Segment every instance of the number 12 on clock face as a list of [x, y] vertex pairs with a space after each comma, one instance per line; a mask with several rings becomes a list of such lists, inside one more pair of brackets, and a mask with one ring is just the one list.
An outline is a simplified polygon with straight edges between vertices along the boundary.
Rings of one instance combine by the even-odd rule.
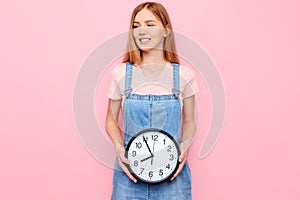
[[180, 154], [179, 147], [175, 139], [168, 133], [162, 130], [158, 129], [146, 129], [136, 134], [129, 142], [126, 149], [126, 156], [131, 163], [127, 166], [130, 171], [134, 177], [141, 181], [149, 183], [160, 183], [169, 179], [175, 173], [177, 169], [179, 164], [178, 159]]

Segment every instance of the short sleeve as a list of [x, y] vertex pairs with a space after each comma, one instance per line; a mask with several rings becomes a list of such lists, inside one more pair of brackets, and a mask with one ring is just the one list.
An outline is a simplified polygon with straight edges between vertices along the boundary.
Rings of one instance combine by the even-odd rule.
[[122, 99], [121, 85], [120, 82], [122, 78], [121, 76], [122, 66], [118, 65], [112, 71], [110, 77], [109, 87], [108, 90], [108, 95], [107, 93], [108, 98], [112, 99], [113, 100], [118, 100]]
[[185, 66], [182, 66], [181, 69], [181, 79], [183, 84], [182, 93], [182, 98], [186, 98], [191, 96], [194, 95], [199, 92], [199, 89], [196, 77], [195, 78], [195, 73], [189, 68]]

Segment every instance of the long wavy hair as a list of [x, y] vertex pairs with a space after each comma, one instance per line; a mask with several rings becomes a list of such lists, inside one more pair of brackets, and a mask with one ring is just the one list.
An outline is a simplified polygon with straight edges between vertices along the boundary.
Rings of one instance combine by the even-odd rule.
[[126, 52], [123, 59], [123, 62], [129, 62], [133, 64], [134, 65], [138, 65], [142, 62], [143, 58], [142, 50], [138, 48], [133, 35], [133, 28], [134, 20], [138, 12], [139, 12], [143, 9], [146, 9], [150, 11], [156, 18], [160, 20], [167, 32], [168, 33], [164, 39], [163, 44], [164, 58], [165, 56], [166, 61], [173, 63], [178, 63], [179, 65], [179, 61], [176, 49], [174, 35], [171, 22], [168, 13], [164, 7], [164, 6], [159, 3], [155, 2], [146, 2], [137, 6], [133, 11], [131, 18], [128, 39], [127, 43]]

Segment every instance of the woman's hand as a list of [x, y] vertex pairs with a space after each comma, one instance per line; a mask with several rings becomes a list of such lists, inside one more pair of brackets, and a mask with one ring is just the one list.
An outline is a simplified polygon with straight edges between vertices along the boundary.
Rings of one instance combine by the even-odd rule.
[[123, 145], [124, 140], [121, 136], [121, 128], [120, 130], [117, 118], [118, 120], [119, 113], [121, 106], [121, 100], [113, 100], [109, 99], [108, 104], [106, 120], [106, 130], [110, 137], [113, 142], [116, 149], [119, 163], [119, 165], [121, 168], [125, 173], [132, 181], [136, 183], [137, 181], [131, 174], [125, 164], [129, 164], [129, 160], [125, 158], [125, 149]]
[[181, 154], [179, 158], [179, 162], [180, 162], [179, 166], [176, 172], [171, 179], [172, 182], [178, 175], [182, 170], [187, 160], [189, 148], [190, 146], [190, 142], [186, 141], [182, 141], [180, 145], [180, 150]]
[[183, 112], [182, 135], [182, 141], [180, 144], [180, 148], [181, 154], [179, 158], [180, 165], [179, 166], [176, 172], [172, 178], [171, 179], [172, 182], [181, 171], [185, 164], [187, 160], [188, 155], [188, 151], [192, 143], [193, 137], [196, 129], [194, 121], [194, 95], [183, 99], [183, 109], [182, 114]]
[[125, 164], [129, 164], [129, 160], [125, 158], [125, 150], [124, 146], [120, 144], [116, 144], [115, 146], [117, 153], [119, 164], [119, 165], [124, 172], [128, 177], [131, 180], [136, 183], [137, 183], [137, 181], [132, 175], [128, 169]]

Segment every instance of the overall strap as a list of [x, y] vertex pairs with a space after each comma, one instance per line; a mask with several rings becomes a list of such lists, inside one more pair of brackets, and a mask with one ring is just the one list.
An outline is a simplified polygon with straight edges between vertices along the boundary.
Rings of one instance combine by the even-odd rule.
[[126, 67], [125, 82], [125, 89], [124, 93], [126, 98], [128, 98], [128, 97], [132, 90], [131, 84], [132, 82], [132, 66], [130, 62], [126, 62]]
[[180, 94], [180, 84], [179, 69], [179, 65], [176, 63], [172, 63], [173, 67], [173, 87], [172, 91], [176, 99], [177, 98], [178, 98]]

